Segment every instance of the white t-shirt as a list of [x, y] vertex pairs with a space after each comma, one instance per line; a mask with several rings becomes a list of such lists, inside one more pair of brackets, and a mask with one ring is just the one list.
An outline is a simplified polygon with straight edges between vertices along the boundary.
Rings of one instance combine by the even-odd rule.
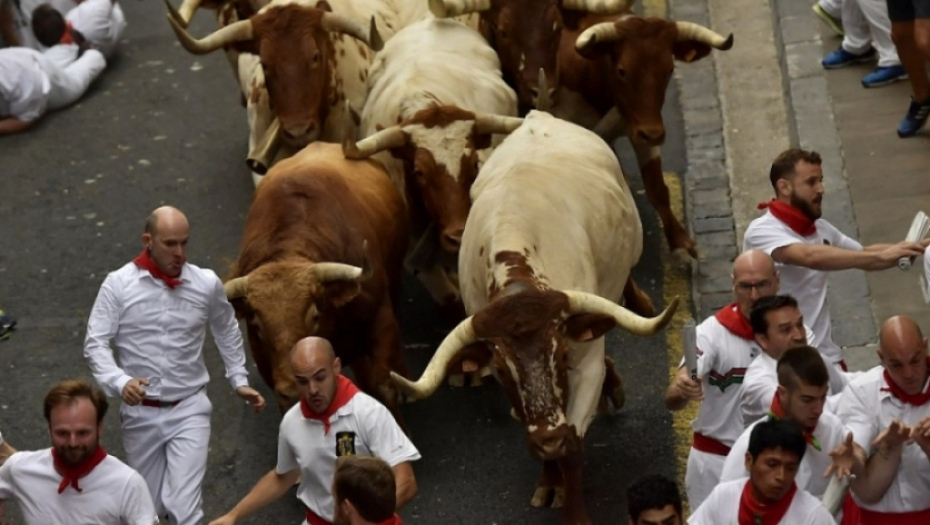
[[[820, 452], [813, 446], [809, 444], [806, 450], [795, 480], [798, 486], [818, 498], [822, 498], [831, 479], [823, 476], [833, 459], [828, 454], [843, 442], [847, 431], [840, 420], [833, 414], [823, 413], [813, 433], [821, 448]], [[720, 481], [724, 482], [744, 478], [750, 475], [745, 467], [745, 458], [748, 448], [751, 431], [763, 420], [759, 420], [748, 427], [735, 443], [725, 461]]]
[[[745, 477], [740, 479], [719, 484], [710, 495], [690, 517], [687, 523], [691, 525], [739, 525], [738, 517], [741, 496], [745, 485], [750, 480]], [[786, 525], [835, 525], [834, 519], [818, 499], [799, 487], [796, 492], [786, 513], [779, 523]]]
[[[778, 386], [777, 369], [777, 360], [762, 351], [760, 356], [752, 362], [746, 371], [743, 387], [741, 391], [739, 405], [743, 425], [748, 426], [757, 421], [767, 414]], [[809, 346], [813, 346], [814, 333], [805, 325], [805, 329]], [[827, 363], [828, 370], [834, 367]]]
[[[780, 294], [792, 295], [798, 302], [806, 325], [810, 327], [815, 336], [812, 346], [818, 349], [828, 363], [836, 363], [843, 359], [842, 351], [832, 338], [830, 313], [827, 301], [827, 282], [828, 272], [811, 269], [799, 266], [775, 263], [780, 273]], [[768, 212], [751, 222], [744, 237], [743, 250], [760, 249], [771, 256], [776, 249], [793, 244], [822, 245], [830, 245], [851, 250], [862, 250], [861, 244], [841, 232], [825, 220], [819, 219], [815, 222], [817, 231], [809, 237], [802, 237]]]
[[127, 22], [119, 4], [112, 0], [84, 0], [66, 14], [65, 19], [89, 41], [100, 48], [101, 52], [108, 57], [112, 55], [125, 29]]
[[14, 453], [0, 468], [0, 500], [12, 499], [17, 501], [27, 525], [153, 525], [159, 521], [147, 486], [141, 476], [134, 470], [113, 456], [108, 456], [86, 476], [77, 482], [83, 491], [78, 492], [69, 486], [59, 495], [58, 489], [63, 477], [54, 469], [51, 448], [37, 451]]
[[331, 486], [337, 455], [375, 456], [381, 458], [393, 467], [401, 463], [415, 461], [421, 457], [418, 451], [397, 424], [388, 410], [381, 404], [369, 395], [359, 392], [345, 405], [337, 410], [330, 418], [330, 430], [325, 436], [323, 422], [303, 417], [299, 403], [290, 409], [282, 419], [279, 435], [277, 471], [280, 475], [300, 468], [300, 485], [297, 492], [298, 499], [307, 507], [323, 519], [332, 522], [334, 515], [334, 504], [331, 493]]
[[755, 357], [760, 354], [761, 350], [755, 341], [750, 341], [733, 334], [718, 321], [714, 315], [699, 324], [696, 330], [697, 362], [697, 373], [701, 377], [704, 396], [697, 416], [692, 422], [693, 431], [714, 439], [730, 447], [744, 428], [739, 409], [739, 400], [746, 371]]
[[[883, 377], [883, 368], [879, 365], [851, 382], [841, 396], [838, 415], [853, 434], [854, 441], [870, 454], [872, 441], [896, 419], [909, 426], [914, 426], [924, 418], [930, 417], [930, 403], [917, 407], [902, 403], [888, 391], [882, 391], [887, 385]], [[857, 504], [872, 511], [897, 513], [918, 511], [930, 508], [930, 462], [916, 443], [906, 445], [896, 476], [881, 500], [876, 504], [864, 504], [856, 497]]]
[[39, 61], [40, 53], [32, 49], [21, 47], [0, 49], [0, 119], [10, 117], [26, 122], [34, 121], [44, 114], [46, 110], [51, 89], [50, 79], [41, 67]]

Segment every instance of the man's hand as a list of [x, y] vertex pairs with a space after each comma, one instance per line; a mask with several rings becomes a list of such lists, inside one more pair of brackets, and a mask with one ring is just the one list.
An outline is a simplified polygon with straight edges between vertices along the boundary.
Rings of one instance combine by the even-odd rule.
[[680, 374], [676, 374], [673, 380], [672, 386], [681, 394], [681, 396], [689, 400], [703, 400], [703, 393], [701, 381], [700, 377], [696, 382], [686, 375]]
[[880, 433], [878, 437], [872, 442], [872, 446], [878, 448], [881, 454], [886, 455], [902, 446], [911, 439], [911, 428], [905, 425], [895, 418], [890, 425]]
[[825, 472], [823, 477], [827, 477], [835, 473], [838, 481], [853, 474], [853, 471], [860, 462], [864, 464], [863, 458], [858, 457], [855, 443], [853, 441], [853, 435], [850, 431], [846, 437], [845, 441], [839, 445], [832, 451], [829, 454], [832, 459], [832, 462]]
[[127, 405], [134, 406], [140, 403], [145, 396], [145, 389], [142, 387], [150, 384], [148, 380], [144, 378], [134, 378], [127, 382], [122, 391], [122, 399]]
[[913, 242], [903, 241], [886, 248], [880, 252], [880, 256], [883, 262], [889, 267], [896, 265], [898, 260], [905, 257], [912, 259], [919, 256], [923, 255], [925, 249], [921, 242]]
[[914, 427], [912, 427], [910, 437], [913, 441], [917, 443], [927, 456], [930, 457], [930, 418], [924, 418]]
[[[236, 521], [236, 518], [231, 516], [227, 514], [210, 522], [208, 525], [235, 525]], [[242, 388], [244, 387], [239, 387]]]
[[[241, 386], [236, 389], [237, 396], [244, 400], [249, 404], [253, 405], [254, 413], [258, 413], [265, 409], [266, 403], [262, 395], [255, 389], [249, 386]], [[228, 522], [233, 524], [234, 522]]]

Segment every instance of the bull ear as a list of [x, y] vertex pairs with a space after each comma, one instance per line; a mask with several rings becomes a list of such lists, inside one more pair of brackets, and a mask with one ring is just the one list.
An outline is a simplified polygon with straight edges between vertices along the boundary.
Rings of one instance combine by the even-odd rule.
[[326, 304], [333, 308], [340, 308], [355, 298], [361, 292], [361, 287], [358, 281], [354, 280], [344, 280], [340, 279], [327, 282], [323, 284]]
[[564, 324], [564, 329], [567, 336], [576, 341], [581, 342], [586, 342], [594, 340], [603, 336], [608, 332], [617, 326], [617, 324], [613, 317], [602, 314], [578, 314], [567, 319]]
[[709, 55], [711, 51], [711, 47], [704, 43], [692, 40], [677, 41], [673, 46], [673, 54], [676, 60], [688, 63], [699, 60]]
[[319, 0], [316, 4], [316, 8], [323, 11], [332, 12], [332, 8], [329, 3], [325, 0]]

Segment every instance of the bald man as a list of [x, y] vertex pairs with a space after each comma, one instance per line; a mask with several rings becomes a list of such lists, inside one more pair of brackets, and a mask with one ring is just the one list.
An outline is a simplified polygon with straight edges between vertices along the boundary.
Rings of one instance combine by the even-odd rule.
[[697, 326], [697, 355], [698, 381], [693, 381], [682, 360], [678, 371], [665, 393], [665, 404], [671, 410], [681, 410], [692, 400], [700, 403], [698, 415], [692, 423], [693, 443], [689, 455], [685, 483], [691, 508], [696, 509], [717, 485], [729, 449], [744, 429], [739, 410], [740, 393], [746, 369], [761, 350], [755, 340], [749, 318], [753, 302], [761, 297], [774, 295], [779, 290], [779, 275], [770, 256], [759, 250], [750, 250], [741, 254], [734, 260], [732, 277], [734, 301]]
[[[226, 375], [237, 395], [259, 411], [265, 407], [265, 399], [248, 385], [244, 347], [233, 309], [227, 300], [222, 283], [213, 271], [200, 268], [187, 262], [186, 249], [189, 237], [189, 224], [183, 213], [173, 207], [160, 207], [147, 218], [142, 239], [143, 251], [134, 260], [105, 278], [90, 315], [83, 352], [96, 380], [108, 395], [122, 398], [120, 413], [123, 441], [129, 465], [140, 472], [148, 486], [159, 514], [180, 525], [199, 525], [203, 520], [201, 486], [206, 468], [212, 407], [205, 391], [209, 376], [203, 360], [202, 349], [208, 324], [225, 365]], [[120, 358], [117, 366], [110, 340]]]
[[861, 514], [860, 525], [909, 525], [930, 523], [930, 401], [930, 389], [928, 385], [928, 368], [927, 341], [914, 321], [906, 316], [888, 318], [881, 328], [878, 354], [881, 364], [851, 382], [841, 395], [838, 416], [852, 433], [843, 450], [833, 455], [836, 469], [856, 475], [850, 487]]
[[309, 336], [299, 341], [291, 351], [290, 363], [300, 392], [300, 401], [283, 416], [279, 431], [277, 466], [260, 479], [253, 489], [227, 514], [213, 521], [210, 525], [231, 525], [281, 497], [299, 480], [297, 496], [305, 510], [305, 523], [309, 525], [331, 525], [335, 520], [335, 506], [331, 490], [337, 458], [344, 456], [372, 456], [381, 458], [392, 468], [396, 482], [396, 510], [400, 509], [415, 496], [417, 488], [411, 462], [420, 458], [420, 454], [397, 424], [388, 410], [373, 398], [359, 391], [351, 381], [341, 374], [341, 364], [328, 340]]

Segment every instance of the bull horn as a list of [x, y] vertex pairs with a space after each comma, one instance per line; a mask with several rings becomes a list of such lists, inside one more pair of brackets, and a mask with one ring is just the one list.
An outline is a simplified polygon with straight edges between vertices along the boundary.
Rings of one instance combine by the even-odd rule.
[[281, 146], [280, 125], [278, 118], [275, 118], [266, 131], [262, 139], [249, 154], [246, 163], [250, 170], [261, 175], [266, 174], [274, 158]]
[[383, 48], [384, 42], [377, 29], [375, 22], [374, 16], [371, 17], [368, 30], [360, 23], [353, 19], [341, 14], [332, 12], [324, 12], [321, 21], [321, 25], [323, 29], [329, 32], [335, 32], [347, 34], [367, 44], [369, 48], [379, 52]]
[[601, 22], [590, 27], [581, 33], [575, 43], [575, 49], [579, 52], [583, 52], [599, 42], [603, 42], [617, 40], [620, 38], [620, 33], [614, 22]]
[[445, 377], [447, 367], [462, 349], [477, 341], [472, 322], [472, 317], [468, 317], [453, 329], [445, 338], [434, 354], [422, 375], [416, 382], [412, 382], [392, 371], [390, 376], [394, 382], [402, 391], [415, 400], [423, 399], [433, 394], [438, 388]]
[[403, 146], [406, 142], [406, 135], [401, 127], [396, 125], [384, 129], [373, 134], [357, 142], [352, 141], [348, 135], [344, 138], [343, 145], [343, 152], [345, 157], [351, 159], [364, 159], [384, 150]]
[[732, 32], [727, 38], [714, 31], [696, 23], [684, 21], [676, 21], [675, 23], [678, 29], [678, 40], [692, 40], [703, 43], [720, 50], [728, 50], [732, 48], [734, 38]]
[[368, 251], [368, 242], [366, 238], [362, 243], [363, 259], [363, 263], [361, 267], [341, 263], [325, 262], [315, 263], [312, 268], [312, 271], [317, 280], [322, 283], [340, 280], [364, 280], [369, 278], [373, 275], [373, 271]]
[[243, 276], [241, 277], [234, 278], [224, 283], [224, 289], [228, 300], [243, 298], [247, 296], [248, 282], [248, 276]]
[[632, 6], [635, 0], [562, 0], [562, 9], [582, 11], [597, 14], [616, 14], [628, 11]]
[[179, 22], [183, 22], [181, 27], [187, 28], [194, 14], [201, 4], [201, 0], [183, 0], [182, 4], [176, 13], [178, 16]]
[[478, 133], [487, 134], [508, 134], [514, 131], [523, 123], [523, 119], [515, 117], [480, 113], [475, 113], [475, 128]]
[[438, 18], [449, 18], [462, 15], [489, 10], [491, 6], [491, 0], [429, 0], [428, 4], [431, 12]]
[[569, 301], [569, 313], [572, 315], [589, 313], [590, 314], [602, 314], [612, 317], [620, 327], [638, 336], [651, 336], [666, 326], [671, 319], [679, 303], [679, 298], [675, 297], [662, 313], [653, 318], [644, 318], [613, 302], [591, 293], [575, 291], [564, 291]]
[[540, 67], [538, 77], [538, 88], [536, 108], [537, 111], [549, 112], [551, 110], [552, 102], [544, 69]]
[[[219, 29], [211, 34], [199, 40], [193, 38], [181, 25], [179, 21], [175, 19], [173, 14], [168, 14], [168, 20], [183, 47], [188, 51], [194, 54], [206, 54], [238, 41], [249, 40], [253, 39], [253, 27], [250, 20], [239, 21]], [[168, 0], [164, 1], [170, 6]]]

